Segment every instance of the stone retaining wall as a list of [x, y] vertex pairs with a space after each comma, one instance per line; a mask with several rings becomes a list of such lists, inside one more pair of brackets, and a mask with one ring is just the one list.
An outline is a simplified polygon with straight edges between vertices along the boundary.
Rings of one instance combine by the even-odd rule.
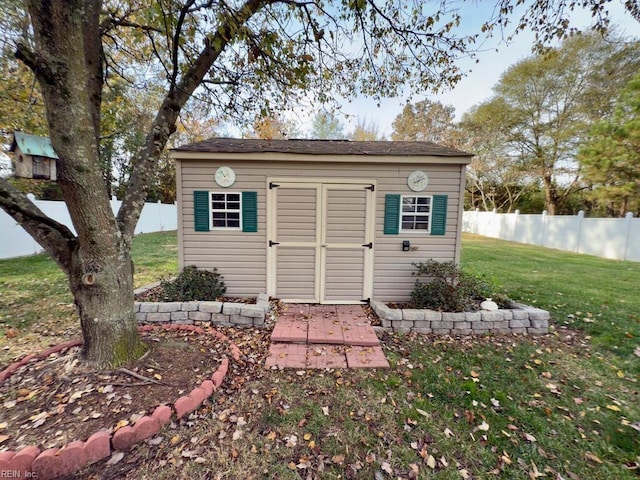
[[136, 317], [139, 323], [156, 324], [171, 324], [186, 325], [206, 323], [224, 326], [263, 326], [267, 315], [272, 307], [266, 294], [259, 294], [256, 304], [251, 304], [228, 302], [204, 301], [180, 302], [135, 302]]
[[395, 331], [402, 332], [430, 333], [443, 335], [452, 334], [466, 335], [471, 334], [496, 333], [542, 334], [548, 333], [550, 315], [548, 311], [521, 304], [515, 304], [513, 309], [500, 309], [496, 311], [487, 311], [465, 312], [455, 313], [416, 309], [392, 309], [382, 302], [376, 301], [371, 301], [371, 305], [380, 319], [383, 327], [391, 328]]

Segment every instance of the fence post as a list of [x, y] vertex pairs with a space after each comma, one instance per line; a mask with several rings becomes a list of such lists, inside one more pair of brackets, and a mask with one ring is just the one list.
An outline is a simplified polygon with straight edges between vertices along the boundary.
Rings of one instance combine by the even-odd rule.
[[548, 213], [547, 210], [543, 210], [541, 218], [542, 220], [541, 239], [539, 245], [544, 247], [545, 243], [545, 239], [546, 231], [545, 233], [546, 228], [547, 216]]
[[631, 221], [634, 216], [633, 212], [627, 212], [625, 216], [626, 228], [626, 233], [624, 253], [622, 259], [626, 261], [628, 258], [631, 233]]
[[516, 209], [514, 213], [515, 217], [514, 218], [513, 236], [512, 241], [517, 242], [518, 234], [518, 225], [519, 221], [520, 211], [519, 209]]
[[575, 251], [575, 253], [580, 253], [581, 240], [582, 230], [582, 226], [585, 213], [583, 210], [580, 210], [577, 215], [577, 223], [578, 221], [577, 230], [577, 241]]

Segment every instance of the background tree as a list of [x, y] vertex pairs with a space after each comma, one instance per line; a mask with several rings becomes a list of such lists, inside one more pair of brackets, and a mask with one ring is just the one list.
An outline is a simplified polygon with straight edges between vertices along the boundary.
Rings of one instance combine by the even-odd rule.
[[355, 126], [353, 131], [348, 134], [349, 139], [356, 141], [379, 141], [384, 140], [384, 135], [380, 133], [378, 125], [374, 122], [369, 122], [364, 118], [358, 118]]
[[[58, 155], [58, 180], [77, 234], [47, 216], [7, 182], [0, 178], [0, 206], [30, 233], [66, 273], [82, 325], [84, 359], [102, 366], [114, 366], [138, 357], [145, 348], [138, 337], [134, 310], [131, 242], [148, 190], [164, 149], [188, 100], [204, 102], [214, 117], [232, 116], [250, 118], [258, 112], [267, 116], [273, 104], [284, 109], [310, 90], [321, 103], [336, 96], [369, 95], [376, 97], [395, 96], [406, 88], [418, 92], [455, 83], [461, 75], [455, 60], [468, 52], [477, 35], [456, 35], [460, 17], [442, 1], [440, 10], [427, 3], [364, 0], [330, 3], [317, 1], [263, 0], [200, 1], [149, 0], [141, 2], [106, 0], [8, 0], [0, 5], [3, 41], [15, 48], [16, 56], [34, 73], [40, 87], [52, 144]], [[112, 214], [100, 150], [104, 89], [114, 75], [137, 78], [136, 85], [144, 88], [149, 77], [164, 87], [145, 135], [144, 144], [132, 161], [120, 211]], [[504, 25], [503, 19], [519, 0], [501, 0], [498, 17], [490, 19], [484, 29]], [[541, 12], [560, 11], [572, 0], [556, 2], [534, 1]], [[534, 27], [540, 31], [557, 24], [558, 15], [540, 15]], [[606, 14], [606, 1], [583, 1], [597, 15]]]
[[590, 195], [599, 204], [606, 205], [611, 212], [623, 217], [631, 209], [637, 210], [640, 205], [640, 75], [636, 75], [621, 93], [612, 118], [595, 124], [590, 131], [590, 137], [580, 150], [579, 160], [583, 168], [584, 178], [594, 185]]
[[329, 112], [317, 112], [313, 117], [311, 129], [309, 133], [310, 138], [317, 139], [345, 139], [344, 126], [337, 117], [337, 116]]
[[504, 212], [510, 212], [516, 209], [521, 198], [531, 190], [532, 177], [505, 151], [504, 147], [506, 140], [500, 129], [494, 129], [495, 124], [486, 120], [485, 115], [493, 113], [474, 106], [469, 112], [465, 113], [460, 123], [456, 125], [456, 139], [455, 146], [465, 151], [473, 152], [474, 156], [467, 169], [466, 186], [468, 208], [480, 208], [486, 211], [496, 210]]
[[300, 138], [300, 132], [295, 123], [291, 120], [286, 119], [282, 114], [275, 114], [274, 115], [260, 116], [255, 119], [252, 125], [252, 129], [243, 135], [247, 138], [270, 139], [275, 139]]
[[393, 130], [391, 136], [392, 140], [397, 141], [403, 140], [408, 141], [429, 141], [443, 145], [452, 146], [455, 140], [454, 114], [455, 110], [453, 106], [443, 104], [437, 101], [433, 101], [426, 99], [413, 104], [408, 103], [404, 106], [403, 111], [394, 120], [392, 124]]
[[545, 206], [550, 214], [561, 213], [570, 195], [585, 186], [581, 182], [579, 165], [575, 158], [579, 145], [585, 138], [593, 120], [611, 114], [616, 93], [640, 67], [640, 44], [613, 37], [606, 38], [593, 34], [569, 38], [559, 48], [525, 59], [508, 69], [494, 88], [494, 97], [476, 108], [467, 118], [468, 122], [483, 125], [502, 139], [504, 158], [513, 158], [517, 165], [538, 181], [545, 194]]

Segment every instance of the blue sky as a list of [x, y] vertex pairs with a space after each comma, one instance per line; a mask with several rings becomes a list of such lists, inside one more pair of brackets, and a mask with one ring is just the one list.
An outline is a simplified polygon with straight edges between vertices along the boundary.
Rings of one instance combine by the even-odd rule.
[[[437, 94], [415, 95], [413, 102], [426, 98], [454, 106], [458, 120], [470, 107], [489, 98], [492, 93], [492, 88], [498, 81], [501, 75], [507, 68], [530, 55], [534, 36], [530, 31], [519, 33], [509, 45], [497, 37], [485, 40], [477, 54], [478, 63], [469, 58], [461, 60], [458, 65], [464, 70], [470, 70], [466, 77], [452, 90]], [[350, 102], [343, 102], [342, 112], [346, 117], [339, 115], [342, 120], [353, 121], [359, 116], [377, 124], [381, 133], [388, 138], [392, 130], [391, 124], [406, 102], [406, 97], [397, 97], [384, 100], [377, 106], [377, 101], [364, 98], [357, 98]], [[477, 2], [461, 4], [462, 28], [469, 32], [477, 32], [484, 21], [490, 17], [495, 1], [479, 0]], [[622, 0], [614, 0], [609, 7], [611, 23], [618, 25], [622, 34], [638, 37], [640, 32], [640, 24], [625, 12]], [[587, 27], [591, 24], [589, 11], [576, 11], [572, 16], [572, 25], [581, 28]]]

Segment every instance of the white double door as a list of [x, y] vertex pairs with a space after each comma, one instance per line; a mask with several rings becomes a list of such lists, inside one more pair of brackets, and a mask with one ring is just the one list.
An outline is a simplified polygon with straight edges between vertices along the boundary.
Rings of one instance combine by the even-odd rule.
[[373, 276], [375, 186], [370, 182], [302, 181], [270, 181], [268, 193], [268, 238], [267, 255], [268, 293], [285, 301], [303, 303], [351, 304], [365, 301], [371, 297]]

